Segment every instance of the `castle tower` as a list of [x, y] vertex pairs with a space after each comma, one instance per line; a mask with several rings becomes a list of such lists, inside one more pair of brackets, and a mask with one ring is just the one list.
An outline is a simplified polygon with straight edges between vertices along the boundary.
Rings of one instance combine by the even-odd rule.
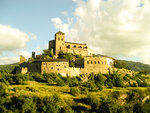
[[65, 43], [64, 45], [65, 39], [65, 34], [62, 32], [60, 31], [56, 33], [55, 36], [55, 55], [58, 56], [59, 52], [59, 51], [63, 51], [65, 48]]
[[32, 58], [35, 58], [35, 52], [32, 52]]

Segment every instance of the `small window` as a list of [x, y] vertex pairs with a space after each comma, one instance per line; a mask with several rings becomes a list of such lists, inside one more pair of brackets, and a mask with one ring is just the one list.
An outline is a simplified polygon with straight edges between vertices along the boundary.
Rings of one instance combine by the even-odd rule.
[[96, 60], [95, 63], [96, 65]]
[[91, 64], [93, 64], [93, 61], [91, 61]]
[[66, 66], [63, 67], [66, 68]]
[[63, 42], [63, 37], [62, 40]]
[[60, 49], [61, 51], [61, 46]]
[[99, 60], [98, 63], [99, 64], [100, 64]]
[[76, 48], [76, 45], [74, 45], [74, 48]]
[[53, 67], [50, 68], [53, 69]]
[[59, 71], [59, 67], [57, 70]]
[[70, 45], [68, 45], [67, 48], [70, 48]]
[[60, 40], [60, 38], [57, 39]]
[[87, 61], [87, 64], [89, 64], [89, 61]]

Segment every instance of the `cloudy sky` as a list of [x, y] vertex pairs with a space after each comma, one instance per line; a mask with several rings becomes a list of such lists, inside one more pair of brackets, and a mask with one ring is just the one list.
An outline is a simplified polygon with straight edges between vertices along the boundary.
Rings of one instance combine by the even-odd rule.
[[107, 55], [118, 59], [122, 59], [142, 62], [150, 65], [150, 0], [0, 0], [0, 64], [7, 64], [17, 62], [19, 61], [19, 55], [23, 55], [27, 58], [31, 56], [31, 52], [35, 50], [38, 55], [42, 50], [47, 48], [48, 41], [54, 39], [54, 34], [59, 30], [63, 31], [66, 35], [66, 41], [70, 41], [87, 43], [90, 48], [94, 49], [96, 53]]

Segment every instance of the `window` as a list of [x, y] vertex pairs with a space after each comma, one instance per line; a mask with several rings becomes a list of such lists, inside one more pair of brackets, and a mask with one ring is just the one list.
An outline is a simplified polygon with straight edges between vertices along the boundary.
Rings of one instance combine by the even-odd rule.
[[63, 37], [62, 40], [63, 42]]
[[89, 61], [87, 61], [87, 64], [89, 64]]
[[53, 69], [53, 67], [50, 68]]
[[100, 64], [99, 60], [98, 63], [99, 64]]
[[61, 46], [60, 49], [61, 51]]
[[60, 40], [60, 38], [57, 39]]
[[96, 60], [95, 63], [96, 65]]
[[76, 45], [74, 45], [74, 48], [76, 48]]
[[66, 66], [63, 67], [66, 68]]
[[67, 48], [70, 48], [70, 45], [68, 45]]
[[93, 64], [93, 61], [91, 61], [91, 64]]
[[59, 71], [59, 67], [57, 70]]
[[78, 46], [78, 48], [82, 48], [82, 46]]
[[103, 60], [101, 63], [103, 64]]

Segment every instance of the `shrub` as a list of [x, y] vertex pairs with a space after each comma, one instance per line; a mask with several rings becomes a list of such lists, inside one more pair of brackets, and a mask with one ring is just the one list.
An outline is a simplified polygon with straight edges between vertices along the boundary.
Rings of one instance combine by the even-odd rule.
[[70, 91], [71, 95], [76, 96], [81, 93], [80, 89], [72, 87], [71, 86]]
[[94, 111], [98, 110], [100, 103], [100, 98], [95, 95], [93, 95], [89, 94], [87, 97], [87, 101], [91, 106], [91, 110]]
[[57, 79], [57, 85], [60, 86], [64, 86], [65, 84], [63, 80], [61, 79]]
[[91, 91], [97, 90], [95, 89], [97, 88], [95, 84], [96, 83], [91, 82], [88, 82], [87, 85], [88, 89], [89, 87]]
[[81, 91], [82, 94], [88, 94], [88, 89], [86, 88], [82, 88]]
[[106, 86], [109, 88], [113, 88], [113, 86], [112, 82], [108, 81], [107, 83], [106, 81]]
[[120, 92], [119, 91], [116, 91], [112, 92], [112, 98], [118, 99], [119, 95], [120, 97]]
[[100, 83], [96, 83], [97, 88], [101, 91], [103, 88], [103, 87]]

